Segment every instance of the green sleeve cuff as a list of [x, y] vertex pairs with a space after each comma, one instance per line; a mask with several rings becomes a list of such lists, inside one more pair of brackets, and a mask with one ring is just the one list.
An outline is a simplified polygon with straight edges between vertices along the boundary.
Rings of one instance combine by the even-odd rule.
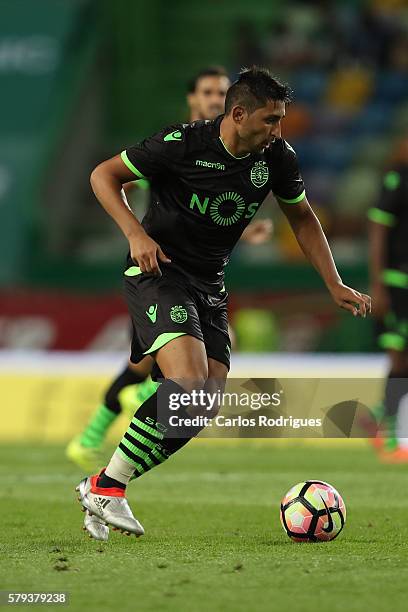
[[146, 178], [132, 163], [129, 159], [125, 150], [121, 154], [121, 158], [122, 160], [128, 168], [129, 169], [140, 179], [146, 179]]
[[389, 190], [395, 190], [399, 187], [401, 180], [400, 174], [398, 172], [394, 171], [390, 171], [385, 175], [383, 183], [384, 183], [384, 187]]
[[406, 289], [408, 288], [408, 274], [399, 270], [391, 269], [384, 269], [382, 275], [382, 279], [385, 285], [395, 287]]
[[289, 204], [295, 204], [299, 202], [305, 198], [305, 190], [303, 190], [303, 191], [300, 195], [295, 198], [291, 199], [287, 199], [275, 194], [277, 199], [282, 202]]
[[139, 189], [145, 191], [150, 189], [150, 183], [148, 179], [143, 178], [133, 182]]
[[370, 221], [377, 223], [390, 227], [394, 226], [396, 222], [396, 216], [391, 213], [382, 210], [378, 208], [369, 208], [367, 215]]

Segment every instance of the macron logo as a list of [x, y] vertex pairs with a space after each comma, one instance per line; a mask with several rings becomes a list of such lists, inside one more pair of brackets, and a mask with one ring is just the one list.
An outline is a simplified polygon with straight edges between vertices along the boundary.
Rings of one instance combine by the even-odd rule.
[[225, 165], [218, 162], [210, 162], [202, 160], [196, 160], [196, 166], [200, 166], [223, 171], [226, 169]]

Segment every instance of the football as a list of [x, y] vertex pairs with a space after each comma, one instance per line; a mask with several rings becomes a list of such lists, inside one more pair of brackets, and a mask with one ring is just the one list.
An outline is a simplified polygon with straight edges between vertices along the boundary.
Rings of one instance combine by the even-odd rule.
[[317, 480], [310, 480], [296, 484], [290, 489], [284, 497], [281, 503], [280, 517], [282, 525], [288, 536], [295, 542], [308, 542], [327, 541], [335, 539], [343, 529], [346, 519], [346, 509], [343, 499], [336, 489], [328, 483]]

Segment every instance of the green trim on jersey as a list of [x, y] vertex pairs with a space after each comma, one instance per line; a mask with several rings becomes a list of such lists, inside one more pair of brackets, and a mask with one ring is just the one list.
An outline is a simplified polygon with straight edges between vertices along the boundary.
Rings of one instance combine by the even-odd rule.
[[145, 355], [149, 354], [159, 349], [173, 339], [186, 334], [186, 332], [170, 332], [166, 333], [163, 333], [158, 336], [153, 343], [150, 348], [143, 353]]
[[219, 139], [227, 153], [232, 157], [237, 160], [240, 160], [245, 158], [249, 156], [251, 154], [249, 153], [240, 157], [238, 157], [232, 154], [228, 149], [224, 143], [220, 135], [219, 138]]
[[132, 163], [129, 159], [127, 155], [126, 151], [122, 151], [121, 155], [120, 155], [122, 160], [128, 168], [130, 170], [139, 178], [142, 179], [147, 179]]
[[384, 211], [378, 208], [373, 207], [368, 210], [367, 215], [368, 219], [376, 223], [384, 225], [388, 227], [394, 226], [396, 222], [396, 218], [394, 214]]
[[381, 348], [386, 349], [392, 349], [398, 351], [404, 351], [406, 343], [406, 341], [403, 337], [396, 333], [387, 332], [380, 335], [378, 341]]
[[300, 202], [305, 196], [305, 190], [303, 190], [303, 192], [298, 196], [296, 198], [290, 199], [283, 198], [277, 195], [276, 196], [277, 199], [287, 204], [294, 204]]
[[150, 181], [147, 179], [141, 179], [132, 182], [137, 186], [137, 187], [144, 191], [149, 190], [150, 188]]
[[384, 269], [382, 275], [382, 279], [384, 283], [388, 286], [396, 287], [401, 288], [408, 289], [408, 274], [398, 270], [390, 269]]
[[400, 184], [401, 180], [400, 174], [398, 172], [394, 171], [389, 171], [384, 177], [383, 183], [385, 188], [389, 190], [393, 190], [397, 189]]
[[140, 268], [141, 267], [135, 266], [130, 266], [124, 273], [124, 275], [131, 277], [139, 275], [143, 273]]

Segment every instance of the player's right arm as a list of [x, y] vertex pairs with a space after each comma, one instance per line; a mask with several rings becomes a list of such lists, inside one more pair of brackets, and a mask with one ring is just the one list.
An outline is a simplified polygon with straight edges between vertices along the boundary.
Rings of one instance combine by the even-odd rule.
[[364, 317], [371, 312], [371, 298], [367, 295], [363, 294], [344, 284], [338, 273], [328, 242], [319, 221], [308, 203], [305, 193], [303, 181], [298, 166], [295, 151], [286, 142], [282, 140], [282, 158], [280, 170], [273, 186], [273, 191], [281, 209], [291, 226], [298, 243], [305, 255], [322, 277], [333, 299], [338, 306], [352, 312], [354, 316], [360, 316]]
[[122, 186], [126, 183], [135, 179], [135, 175], [123, 162], [121, 156], [118, 155], [98, 165], [91, 174], [91, 185], [96, 197], [102, 206], [118, 225], [129, 242], [131, 257], [140, 268], [144, 272], [160, 275], [158, 260], [168, 263], [171, 262], [165, 255], [158, 244], [151, 238], [147, 234], [131, 210], [126, 199], [122, 194]]

